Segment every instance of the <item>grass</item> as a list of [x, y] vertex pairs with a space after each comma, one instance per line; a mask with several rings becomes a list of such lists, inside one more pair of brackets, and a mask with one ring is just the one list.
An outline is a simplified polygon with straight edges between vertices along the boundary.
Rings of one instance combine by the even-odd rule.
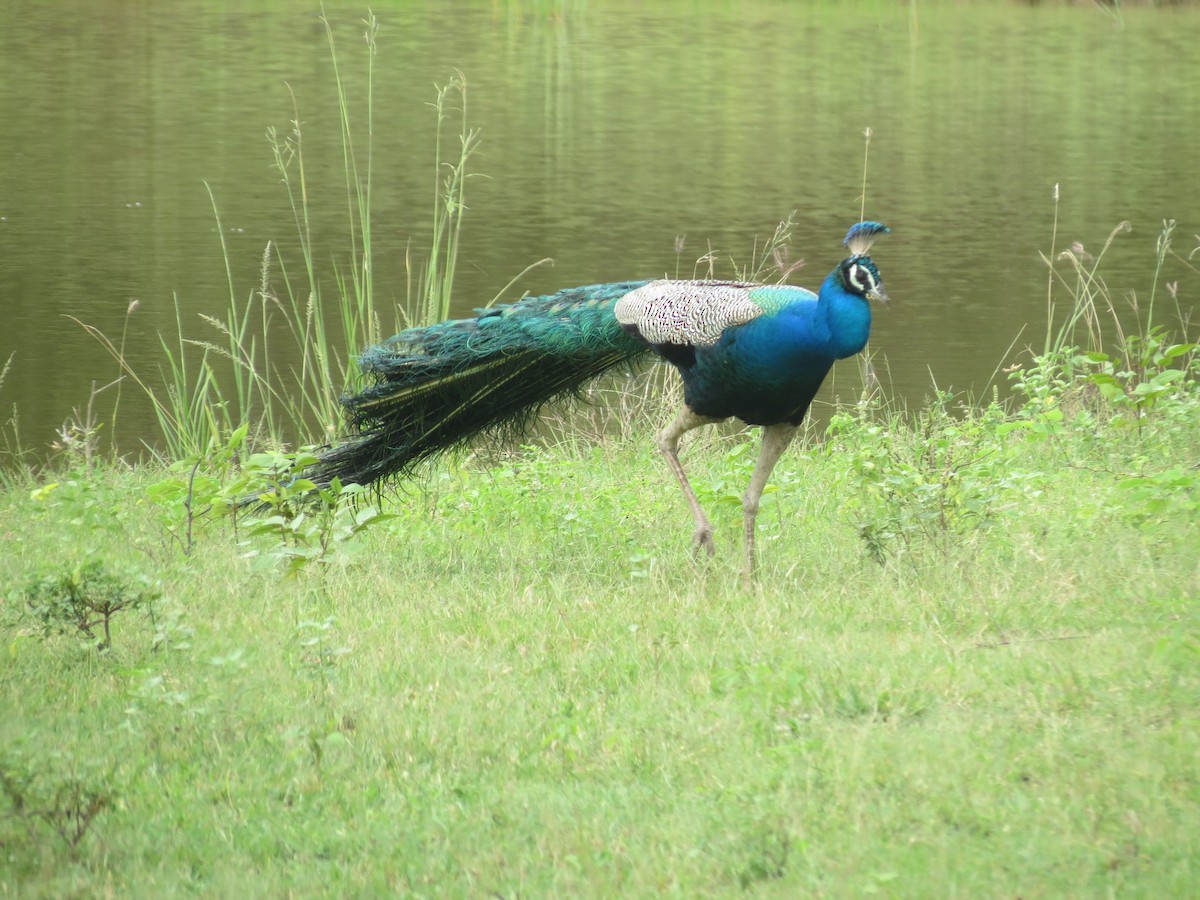
[[[720, 896], [747, 890], [769, 896], [1184, 896], [1196, 879], [1200, 822], [1200, 635], [1196, 527], [1200, 477], [1192, 467], [1173, 482], [1163, 474], [1200, 459], [1196, 382], [1186, 379], [1135, 428], [1100, 397], [1065, 421], [1045, 417], [1046, 407], [933, 410], [910, 424], [867, 407], [842, 410], [827, 441], [813, 441], [783, 460], [760, 517], [761, 589], [738, 589], [739, 494], [753, 459], [738, 435], [691, 444], [688, 463], [722, 540], [717, 560], [699, 571], [689, 563], [687, 513], [641, 423], [667, 414], [649, 397], [593, 437], [444, 463], [385, 507], [394, 517], [353, 535], [337, 555], [288, 567], [287, 533], [257, 536], [203, 519], [188, 554], [166, 533], [177, 510], [153, 501], [165, 471], [89, 469], [10, 489], [1, 508], [4, 651], [0, 735], [9, 815], [0, 821], [0, 892], [42, 897], [68, 894], [298, 896], [395, 892], [420, 896]], [[163, 595], [146, 608], [114, 616], [109, 650], [67, 631], [46, 632], [25, 606], [29, 585], [96, 558], [132, 581], [151, 575]], [[865, 463], [885, 457], [893, 467], [880, 479]], [[941, 492], [930, 501], [913, 471]]]
[[[286, 132], [267, 129], [273, 159], [292, 212], [295, 234], [282, 245], [270, 240], [263, 249], [258, 282], [248, 289], [236, 284], [217, 197], [208, 189], [226, 266], [229, 299], [223, 315], [203, 315], [203, 336], [196, 337], [176, 306], [175, 334], [161, 339], [163, 365], [157, 374], [138, 371], [126, 356], [124, 334], [115, 341], [88, 323], [78, 323], [114, 357], [122, 376], [146, 396], [157, 419], [164, 458], [174, 460], [206, 455], [242, 424], [251, 426], [251, 442], [264, 447], [326, 444], [335, 438], [341, 423], [341, 396], [359, 385], [358, 353], [406, 325], [439, 321], [449, 316], [468, 182], [475, 174], [469, 164], [480, 138], [467, 119], [467, 81], [460, 71], [452, 74], [430, 103], [437, 123], [428, 251], [405, 254], [408, 288], [402, 309], [378, 303], [373, 292], [372, 209], [375, 63], [380, 23], [371, 13], [363, 20], [365, 53], [362, 97], [351, 97], [331, 22], [323, 16], [337, 97], [346, 208], [345, 238], [332, 253], [315, 245], [311, 220], [314, 186], [306, 170], [300, 103], [294, 96], [291, 126]], [[302, 272], [289, 269], [288, 260], [300, 260]]]

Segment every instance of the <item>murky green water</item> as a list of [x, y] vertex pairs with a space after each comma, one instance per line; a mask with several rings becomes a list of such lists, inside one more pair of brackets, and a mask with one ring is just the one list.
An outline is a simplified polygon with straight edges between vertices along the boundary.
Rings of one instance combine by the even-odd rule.
[[[877, 317], [873, 341], [897, 394], [918, 399], [931, 385], [981, 390], [1020, 333], [1035, 342], [1043, 332], [1047, 274], [1037, 254], [1050, 244], [1054, 183], [1061, 184], [1058, 241], [1097, 248], [1119, 220], [1134, 224], [1107, 259], [1113, 293], [1149, 290], [1155, 240], [1164, 217], [1179, 219], [1178, 249], [1186, 255], [1200, 226], [1199, 9], [1126, 10], [1119, 19], [1097, 8], [982, 4], [963, 5], [595, 0], [561, 18], [542, 15], [539, 2], [425, 2], [374, 3], [382, 25], [376, 71], [374, 229], [377, 296], [404, 301], [404, 248], [425, 242], [432, 190], [433, 87], [459, 68], [468, 78], [470, 115], [484, 142], [475, 166], [489, 177], [472, 181], [457, 296], [463, 308], [489, 300], [524, 266], [547, 255], [556, 261], [519, 282], [515, 293], [676, 271], [676, 235], [686, 235], [682, 268], [710, 248], [741, 260], [792, 208], [799, 211], [795, 250], [809, 262], [792, 280], [815, 287], [839, 256], [838, 240], [860, 210], [864, 126], [874, 128], [866, 211], [896, 232], [875, 253], [895, 303]], [[169, 6], [98, 0], [19, 5], [5, 0], [0, 44], [0, 298], [5, 318], [0, 360], [17, 351], [0, 396], [5, 415], [17, 402], [25, 441], [43, 445], [90, 389], [117, 376], [115, 364], [67, 315], [119, 335], [130, 300], [141, 301], [129, 324], [126, 347], [147, 371], [158, 365], [158, 329], [173, 329], [175, 294], [195, 335], [206, 335], [197, 313], [221, 313], [229, 293], [207, 182], [218, 204], [239, 294], [250, 294], [267, 240], [294, 246], [292, 218], [264, 135], [268, 126], [288, 129], [293, 92], [299, 106], [322, 261], [345, 258], [344, 191], [333, 74], [317, 7], [291, 2], [178, 2]], [[359, 22], [367, 7], [329, 5], [351, 93], [359, 92], [364, 61]], [[1200, 278], [1172, 258], [1164, 273], [1190, 305]], [[133, 405], [123, 410], [130, 446], [149, 423]]]

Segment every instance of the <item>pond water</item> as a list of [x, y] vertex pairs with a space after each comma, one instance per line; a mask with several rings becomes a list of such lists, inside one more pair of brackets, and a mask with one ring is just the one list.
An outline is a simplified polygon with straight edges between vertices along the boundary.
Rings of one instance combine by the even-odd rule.
[[[403, 304], [409, 288], [404, 256], [427, 245], [434, 178], [434, 89], [460, 70], [468, 82], [468, 115], [481, 140], [470, 183], [455, 298], [460, 311], [489, 301], [529, 263], [553, 258], [518, 281], [505, 296], [692, 269], [693, 260], [712, 249], [724, 276], [795, 209], [794, 252], [807, 262], [790, 280], [815, 288], [840, 256], [840, 239], [861, 208], [865, 128], [872, 128], [865, 212], [895, 231], [873, 252], [894, 302], [877, 313], [872, 343], [890, 391], [912, 402], [938, 387], [980, 393], [1025, 343], [1040, 344], [1045, 328], [1047, 272], [1038, 252], [1049, 252], [1057, 216], [1057, 248], [1079, 241], [1094, 253], [1123, 219], [1133, 226], [1111, 248], [1102, 268], [1114, 297], [1149, 293], [1162, 220], [1178, 219], [1175, 249], [1186, 258], [1200, 229], [1199, 9], [1188, 6], [1113, 12], [1092, 5], [791, 3], [780, 0], [594, 0], [586, 2], [375, 2], [380, 25], [374, 87], [373, 230], [376, 298]], [[4, 418], [16, 404], [23, 442], [41, 448], [92, 387], [117, 377], [116, 363], [69, 316], [121, 337], [136, 368], [154, 374], [161, 362], [159, 332], [174, 333], [175, 299], [192, 336], [213, 337], [199, 314], [221, 315], [230, 293], [251, 294], [267, 241], [295, 248], [295, 224], [265, 133], [289, 131], [295, 102], [301, 118], [318, 262], [331, 289], [335, 263], [344, 270], [349, 239], [334, 71], [318, 6], [282, 0], [182, 0], [169, 7], [115, 0], [64, 0], [51, 4], [8, 4], [0, 39], [0, 294], [6, 325], [0, 356], [13, 362], [0, 391]], [[364, 7], [326, 3], [356, 124], [365, 119]], [[126, 390], [118, 442], [127, 450], [155, 437], [148, 411]], [[1171, 255], [1163, 270], [1185, 309], [1193, 304], [1200, 280], [1185, 261]]]

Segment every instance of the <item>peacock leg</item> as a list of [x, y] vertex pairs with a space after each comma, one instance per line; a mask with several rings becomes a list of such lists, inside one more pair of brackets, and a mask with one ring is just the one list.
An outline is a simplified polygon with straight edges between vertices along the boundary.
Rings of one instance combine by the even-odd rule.
[[702, 547], [710, 557], [715, 551], [712, 526], [703, 509], [700, 505], [686, 475], [678, 456], [678, 446], [680, 438], [687, 432], [703, 425], [716, 422], [721, 420], [698, 415], [685, 405], [676, 419], [658, 434], [657, 443], [669, 466], [679, 482], [692, 513], [695, 526], [693, 537], [693, 549], [697, 553]]
[[799, 428], [786, 424], [764, 426], [759, 457], [743, 499], [745, 546], [745, 559], [742, 579], [748, 584], [753, 580], [755, 565], [755, 523], [761, 497], [770, 476], [779, 459], [792, 440]]

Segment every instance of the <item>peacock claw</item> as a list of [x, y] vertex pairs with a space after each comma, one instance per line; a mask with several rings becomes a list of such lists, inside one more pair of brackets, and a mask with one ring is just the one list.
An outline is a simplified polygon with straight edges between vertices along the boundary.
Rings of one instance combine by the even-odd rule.
[[715, 554], [715, 545], [712, 528], [710, 526], [697, 528], [693, 536], [693, 555], [700, 558], [702, 549], [707, 557], [712, 558]]

